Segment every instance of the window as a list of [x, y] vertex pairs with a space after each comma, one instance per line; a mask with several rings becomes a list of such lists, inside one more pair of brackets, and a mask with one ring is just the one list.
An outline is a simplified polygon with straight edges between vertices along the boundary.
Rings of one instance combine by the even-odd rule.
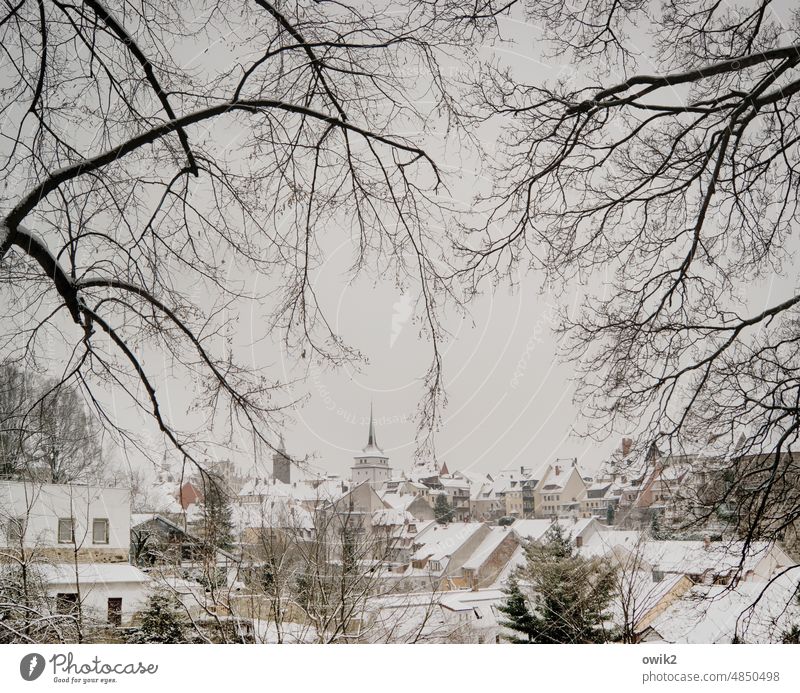
[[93, 544], [109, 544], [109, 523], [108, 519], [102, 518], [93, 519]]
[[25, 532], [25, 519], [20, 517], [10, 518], [7, 527], [7, 539], [9, 546], [18, 545], [22, 542]]
[[72, 518], [59, 518], [58, 523], [58, 543], [74, 543], [74, 527]]
[[78, 593], [57, 593], [56, 602], [56, 606], [58, 613], [64, 614], [68, 614], [75, 610], [78, 604]]
[[108, 598], [107, 607], [108, 605], [108, 624], [118, 627], [121, 626], [122, 610], [122, 598]]

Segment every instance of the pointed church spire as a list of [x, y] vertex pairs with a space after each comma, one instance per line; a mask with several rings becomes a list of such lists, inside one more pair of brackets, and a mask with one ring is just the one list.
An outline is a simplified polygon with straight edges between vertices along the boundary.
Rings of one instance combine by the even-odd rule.
[[370, 405], [370, 417], [368, 435], [368, 440], [366, 446], [363, 448], [362, 453], [371, 457], [375, 457], [379, 458], [388, 459], [380, 448], [377, 442], [377, 437], [375, 431], [374, 415], [372, 402]]
[[379, 446], [377, 444], [374, 426], [373, 408], [373, 404], [371, 400], [370, 407], [370, 418], [367, 448], [373, 447], [377, 448]]
[[392, 478], [392, 471], [388, 464], [389, 458], [378, 446], [375, 427], [373, 402], [371, 400], [367, 445], [354, 458], [355, 462], [351, 469], [351, 480], [356, 485], [367, 483], [374, 485], [378, 485]]

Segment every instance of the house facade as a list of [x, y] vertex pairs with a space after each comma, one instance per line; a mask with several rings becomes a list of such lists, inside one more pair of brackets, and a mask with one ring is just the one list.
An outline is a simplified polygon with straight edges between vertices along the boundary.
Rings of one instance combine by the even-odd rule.
[[0, 544], [6, 552], [22, 549], [53, 561], [113, 563], [127, 563], [129, 558], [129, 542], [131, 518], [130, 505], [130, 491], [126, 489], [83, 485], [46, 484], [9, 480], [0, 482]]
[[0, 570], [12, 570], [21, 563], [43, 588], [51, 602], [53, 613], [66, 614], [78, 612], [86, 625], [127, 626], [144, 605], [150, 589], [150, 579], [143, 571], [129, 563], [131, 526], [130, 493], [128, 489], [71, 484], [45, 484], [22, 481], [1, 481], [0, 486], [0, 555], [7, 559], [0, 563]]

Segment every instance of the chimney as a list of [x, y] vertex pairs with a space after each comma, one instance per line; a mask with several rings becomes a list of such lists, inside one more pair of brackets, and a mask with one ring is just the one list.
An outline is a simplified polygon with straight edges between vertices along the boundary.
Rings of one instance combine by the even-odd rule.
[[554, 472], [556, 476], [560, 475], [561, 470], [560, 465], [555, 465], [554, 470]]
[[629, 455], [632, 449], [633, 445], [633, 439], [629, 437], [623, 437], [621, 443], [621, 449], [623, 458]]
[[703, 542], [704, 550], [708, 551], [711, 547], [711, 540], [709, 535], [705, 535], [703, 538]]

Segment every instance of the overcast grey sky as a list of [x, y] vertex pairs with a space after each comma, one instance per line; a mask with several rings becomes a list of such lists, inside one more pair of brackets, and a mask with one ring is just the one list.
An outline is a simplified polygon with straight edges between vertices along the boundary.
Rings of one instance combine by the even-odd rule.
[[[443, 345], [444, 380], [449, 402], [436, 440], [438, 456], [449, 468], [485, 472], [522, 466], [538, 468], [557, 457], [574, 457], [591, 470], [618, 444], [620, 431], [601, 442], [572, 436], [573, 427], [583, 427], [572, 398], [571, 367], [559, 361], [553, 332], [556, 305], [574, 306], [585, 287], [574, 286], [558, 297], [542, 286], [539, 275], [524, 272], [516, 277], [516, 288], [485, 286], [482, 295], [469, 306], [469, 316], [453, 312], [443, 317], [450, 336]], [[327, 258], [313, 280], [333, 326], [347, 343], [369, 357], [363, 367], [334, 371], [311, 366], [297, 354], [284, 352], [276, 335], [265, 335], [265, 316], [242, 310], [232, 336], [235, 352], [271, 377], [308, 377], [293, 393], [303, 400], [284, 431], [290, 454], [300, 457], [313, 455], [315, 470], [347, 475], [354, 453], [365, 444], [370, 402], [374, 403], [379, 441], [396, 469], [409, 469], [414, 458], [417, 405], [423, 394], [422, 380], [431, 360], [431, 344], [420, 335], [417, 311], [419, 295], [413, 287], [402, 292], [391, 278], [382, 276], [373, 268], [352, 282], [345, 275], [352, 258], [354, 240], [343, 233], [326, 249]], [[543, 58], [539, 30], [515, 16], [500, 20], [506, 42], [486, 49], [485, 57], [496, 57], [511, 67], [522, 82], [533, 83], [559, 78], [581, 80], [581, 72], [553, 58]], [[424, 146], [448, 173], [449, 193], [461, 207], [470, 207], [475, 190], [486, 183], [469, 153], [442, 139], [443, 128], [433, 128], [423, 136]], [[774, 282], [768, 276], [762, 286], [754, 286], [750, 298], [755, 305], [764, 305], [794, 287], [793, 277]], [[180, 384], [171, 383], [172, 390], [160, 389], [169, 410], [177, 419], [186, 419], [189, 397]], [[216, 45], [187, 47], [186, 62], [205, 60], [225, 62], [227, 49], [222, 41]], [[225, 124], [217, 132], [234, 151], [240, 134]], [[166, 363], [145, 352], [144, 359], [153, 371], [167, 372]], [[252, 460], [243, 443], [241, 452], [232, 456], [240, 467], [247, 468]], [[263, 280], [256, 277], [231, 277], [264, 291]], [[603, 291], [604, 277], [592, 279], [592, 291]], [[119, 415], [133, 419], [136, 415], [122, 402]], [[489, 128], [483, 133], [488, 145], [498, 133]], [[149, 422], [145, 436], [158, 440]], [[644, 72], [653, 67], [643, 59], [638, 68]]]
[[[444, 369], [449, 402], [437, 440], [437, 456], [451, 468], [487, 472], [522, 466], [537, 468], [558, 457], [576, 457], [587, 469], [594, 470], [618, 444], [621, 432], [612, 432], [606, 440], [599, 441], [573, 436], [573, 428], [584, 429], [573, 399], [572, 368], [557, 359], [558, 346], [553, 331], [556, 305], [575, 306], [585, 288], [575, 285], [559, 298], [542, 287], [539, 275], [519, 273], [517, 290], [487, 288], [470, 309], [470, 317], [450, 316], [447, 326], [453, 334], [445, 346]], [[368, 355], [371, 362], [359, 372], [311, 371], [306, 390], [309, 396], [306, 405], [295, 412], [296, 421], [285, 436], [292, 454], [318, 453], [318, 467], [345, 475], [356, 450], [364, 445], [370, 401], [374, 401], [379, 442], [387, 451], [395, 468], [408, 469], [414, 460], [415, 409], [422, 392], [420, 381], [430, 360], [430, 344], [420, 340], [418, 327], [407, 317], [408, 308], [418, 297], [404, 295], [388, 281], [359, 280], [349, 285], [341, 276], [349, 250], [346, 244], [334, 249], [320, 279], [342, 337]], [[539, 29], [523, 21], [518, 14], [500, 22], [507, 42], [487, 49], [484, 55], [497, 57], [512, 68], [521, 81], [535, 83], [556, 78], [581, 80], [580, 72], [556, 59], [543, 56]], [[775, 276], [751, 287], [749, 298], [755, 311], [794, 291], [795, 278]], [[468, 206], [479, 180], [462, 158], [441, 147], [441, 160], [464, 175], [451, 190], [454, 198]], [[297, 355], [282, 354], [282, 365], [290, 374]], [[592, 277], [592, 292], [604, 291], [604, 276]], [[646, 73], [656, 67], [642, 58], [638, 70]], [[427, 136], [427, 146], [435, 150], [442, 144]], [[643, 48], [650, 42], [647, 36], [637, 37]], [[497, 134], [489, 129], [485, 135], [490, 138]]]
[[[503, 285], [493, 292], [488, 284], [482, 296], [469, 306], [470, 315], [449, 314], [444, 322], [451, 335], [443, 347], [445, 385], [449, 402], [436, 441], [437, 457], [452, 469], [490, 472], [523, 466], [537, 468], [557, 457], [576, 457], [593, 469], [618, 441], [617, 437], [602, 443], [571, 436], [578, 413], [572, 402], [571, 368], [557, 361], [554, 331], [557, 302], [575, 303], [581, 289], [575, 286], [570, 296], [558, 298], [541, 286], [540, 276], [521, 273], [514, 291]], [[309, 397], [294, 413], [294, 422], [286, 431], [287, 446], [294, 456], [317, 455], [313, 468], [346, 475], [356, 451], [365, 444], [370, 403], [374, 402], [379, 441], [396, 469], [409, 469], [414, 459], [417, 405], [423, 393], [421, 381], [431, 360], [431, 344], [420, 337], [419, 323], [413, 320], [419, 295], [413, 290], [403, 292], [385, 277], [363, 276], [350, 284], [345, 276], [354, 241], [345, 241], [331, 248], [324, 267], [315, 279], [335, 327], [346, 341], [370, 358], [363, 368], [334, 372], [311, 367], [305, 387], [297, 389]], [[484, 50], [485, 57], [499, 57], [528, 82], [570, 76], [567, 66], [540, 57], [535, 28], [517, 19], [503, 19], [504, 33], [510, 42]], [[425, 135], [425, 146], [449, 172], [449, 192], [455, 201], [468, 209], [477, 188], [485, 183], [466, 152], [442, 141], [436, 130]], [[281, 353], [279, 366], [288, 377], [304, 373], [305, 363], [295, 354]], [[260, 335], [256, 315], [249, 326], [255, 340]], [[487, 128], [483, 137], [488, 145], [498, 132]], [[265, 362], [255, 346], [252, 357], [256, 364]], [[246, 333], [247, 321], [239, 329]]]

